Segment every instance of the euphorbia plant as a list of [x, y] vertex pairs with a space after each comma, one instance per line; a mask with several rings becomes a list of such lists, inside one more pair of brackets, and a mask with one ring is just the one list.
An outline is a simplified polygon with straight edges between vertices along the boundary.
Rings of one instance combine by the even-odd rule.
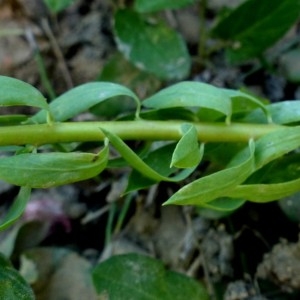
[[[0, 179], [20, 187], [20, 192], [2, 223], [3, 229], [16, 220], [22, 213], [30, 196], [31, 188], [46, 188], [83, 180], [97, 176], [106, 168], [129, 165], [133, 170], [129, 176], [127, 191], [137, 190], [161, 181], [178, 182], [189, 182], [169, 198], [164, 204], [204, 206], [220, 210], [234, 210], [246, 201], [263, 202], [277, 200], [300, 190], [299, 158], [300, 134], [298, 123], [300, 119], [299, 101], [286, 101], [274, 104], [265, 104], [257, 98], [245, 92], [215, 87], [204, 83], [194, 82], [182, 82], [166, 88], [142, 101], [129, 89], [121, 85], [107, 82], [94, 82], [81, 85], [63, 94], [49, 104], [38, 90], [24, 82], [8, 77], [0, 76], [1, 95], [0, 102], [2, 106], [24, 105], [37, 107], [41, 109], [38, 113], [32, 116], [16, 115], [1, 115], [0, 143], [3, 154], [0, 160]], [[136, 111], [116, 120], [108, 121], [71, 121], [74, 117], [100, 103], [117, 96], [128, 96], [136, 103]], [[146, 145], [138, 156], [126, 143], [130, 140], [145, 141]], [[96, 142], [95, 147], [89, 153], [79, 152], [80, 145], [85, 142]], [[110, 145], [120, 153], [119, 159], [110, 157]], [[210, 162], [211, 168], [198, 167], [203, 161]], [[193, 179], [186, 179], [194, 172]]]

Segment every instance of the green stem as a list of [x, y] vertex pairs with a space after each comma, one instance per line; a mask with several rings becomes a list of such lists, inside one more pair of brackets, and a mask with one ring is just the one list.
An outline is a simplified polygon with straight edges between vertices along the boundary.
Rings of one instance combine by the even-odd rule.
[[[29, 144], [37, 146], [45, 144], [73, 142], [99, 141], [104, 140], [105, 136], [101, 131], [102, 128], [117, 135], [124, 140], [178, 140], [182, 137], [181, 125], [186, 122], [180, 121], [152, 121], [138, 120], [136, 121], [119, 121], [97, 122], [71, 122], [47, 124], [4, 126], [0, 127], [0, 146]], [[266, 134], [284, 127], [284, 126], [272, 124], [251, 124], [233, 123], [229, 125], [222, 123], [191, 123], [197, 128], [199, 141], [208, 142], [245, 142], [252, 138], [256, 139]]]

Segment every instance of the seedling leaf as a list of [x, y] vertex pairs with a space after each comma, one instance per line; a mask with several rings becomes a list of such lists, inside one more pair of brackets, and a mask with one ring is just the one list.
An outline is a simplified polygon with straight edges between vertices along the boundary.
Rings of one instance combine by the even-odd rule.
[[189, 168], [196, 167], [200, 162], [202, 158], [204, 151], [204, 144], [201, 144], [201, 147], [199, 147], [197, 130], [196, 130], [195, 126], [188, 124], [182, 124], [182, 130], [184, 134], [177, 144], [172, 156], [171, 167], [184, 168]]

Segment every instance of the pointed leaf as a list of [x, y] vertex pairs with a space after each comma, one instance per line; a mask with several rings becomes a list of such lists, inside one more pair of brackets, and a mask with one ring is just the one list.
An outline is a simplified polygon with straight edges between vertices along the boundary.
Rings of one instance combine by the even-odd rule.
[[174, 30], [164, 24], [159, 22], [150, 24], [143, 19], [141, 15], [128, 9], [118, 10], [115, 16], [115, 24], [116, 41], [118, 48], [128, 60], [140, 69], [156, 75], [159, 79], [181, 79], [186, 77], [189, 73], [191, 65], [190, 57], [185, 43], [182, 37]]
[[189, 168], [196, 167], [200, 162], [202, 158], [204, 151], [204, 144], [201, 144], [201, 147], [199, 148], [198, 138], [198, 134], [196, 129], [194, 125], [188, 124], [182, 124], [182, 130], [184, 134], [177, 144], [172, 156], [171, 167], [176, 166], [174, 167], [181, 168]]
[[79, 181], [97, 176], [106, 166], [108, 158], [108, 146], [106, 145], [100, 152], [99, 154], [81, 153], [48, 153], [28, 154], [28, 153], [0, 159], [0, 179], [19, 186], [25, 186], [35, 188], [46, 188]]
[[250, 201], [255, 202], [263, 203], [281, 199], [288, 196], [300, 191], [300, 178], [282, 183], [266, 184], [250, 184], [240, 185], [231, 190], [227, 193], [224, 193], [226, 196], [234, 198], [243, 198]]
[[120, 299], [127, 300], [131, 299], [148, 300], [160, 299], [169, 300], [195, 299], [208, 300], [209, 296], [203, 286], [198, 282], [182, 274], [166, 270], [160, 261], [147, 256], [143, 256], [138, 254], [127, 254], [112, 257], [96, 266], [92, 274], [95, 287], [100, 298], [104, 297], [108, 299]]
[[[137, 109], [139, 109], [140, 104], [139, 100], [135, 94], [130, 90], [122, 85], [106, 82], [92, 82], [81, 85], [70, 90], [60, 96], [51, 102], [50, 107], [52, 113], [55, 121], [64, 121], [69, 119], [73, 117], [106, 100], [113, 97], [122, 95], [131, 97], [136, 103]], [[42, 111], [37, 114], [30, 119], [31, 122], [38, 123], [46, 123], [46, 114]]]
[[1, 221], [0, 224], [0, 230], [1, 230], [5, 229], [11, 225], [20, 218], [24, 211], [26, 207], [26, 205], [30, 198], [31, 192], [31, 188], [27, 187], [21, 187], [19, 192], [17, 196], [9, 210]]
[[238, 154], [231, 162], [226, 169], [214, 173], [196, 180], [191, 183], [186, 185], [174, 194], [163, 204], [166, 205], [170, 204], [181, 205], [201, 205], [217, 198], [222, 197], [225, 193], [246, 180], [254, 170], [255, 163], [254, 154], [255, 146], [253, 141], [251, 140], [246, 150]]
[[268, 164], [250, 177], [246, 184], [240, 185], [231, 190], [228, 196], [236, 198], [237, 197], [243, 197], [244, 199], [256, 202], [266, 202], [280, 199], [300, 191], [300, 172], [299, 163], [300, 153], [292, 152]]

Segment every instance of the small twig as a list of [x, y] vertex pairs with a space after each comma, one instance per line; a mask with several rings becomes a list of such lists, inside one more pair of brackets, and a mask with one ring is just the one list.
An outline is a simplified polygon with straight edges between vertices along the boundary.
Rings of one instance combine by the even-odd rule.
[[81, 221], [81, 224], [84, 225], [96, 219], [101, 217], [104, 214], [109, 211], [110, 207], [110, 205], [105, 205], [105, 206], [98, 210], [97, 211], [88, 213]]
[[62, 52], [54, 35], [49, 25], [49, 23], [47, 19], [42, 17], [41, 22], [41, 26], [48, 38], [55, 55], [57, 58], [59, 63], [58, 64], [60, 68], [68, 88], [69, 89], [73, 88], [73, 82], [69, 71], [67, 66]]
[[37, 64], [41, 79], [43, 85], [47, 93], [51, 99], [57, 98], [47, 73], [45, 65], [42, 57], [37, 43], [36, 42], [34, 35], [31, 29], [27, 28], [25, 31], [25, 36], [34, 54], [34, 58]]
[[19, 36], [24, 34], [24, 30], [23, 29], [15, 28], [11, 28], [9, 29], [1, 29], [0, 32], [0, 39], [1, 37], [10, 36]]

